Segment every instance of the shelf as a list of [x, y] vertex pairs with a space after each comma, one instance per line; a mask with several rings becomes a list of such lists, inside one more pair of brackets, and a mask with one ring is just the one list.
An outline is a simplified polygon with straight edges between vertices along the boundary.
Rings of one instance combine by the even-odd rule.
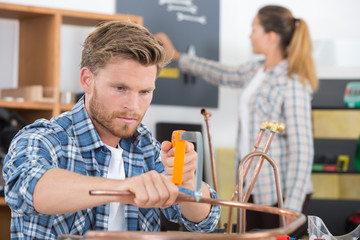
[[[360, 200], [360, 172], [354, 167], [354, 157], [360, 132], [359, 122], [360, 120], [360, 109], [336, 107], [316, 108], [312, 109], [313, 130], [315, 154], [314, 164], [320, 164], [320, 163], [332, 165], [340, 163], [345, 164], [347, 171], [312, 171], [312, 181], [314, 189], [313, 199], [344, 200]], [[339, 160], [341, 156], [343, 161]]]
[[107, 14], [92, 13], [76, 11], [59, 9], [29, 6], [13, 4], [4, 3], [0, 3], [0, 17], [7, 18], [20, 19], [18, 20], [24, 19], [41, 16], [48, 16], [57, 15], [62, 16], [64, 24], [81, 25], [88, 26], [92, 26], [96, 25], [99, 21], [120, 20], [130, 20], [139, 24], [143, 25], [143, 17], [139, 16], [132, 15], [126, 14], [115, 14], [111, 15]]
[[317, 173], [313, 172], [311, 176], [314, 189], [314, 193], [312, 198], [317, 199], [329, 199], [356, 200], [360, 200], [360, 174], [358, 173], [351, 174], [335, 173], [330, 174], [328, 173]]
[[48, 103], [30, 102], [24, 102], [10, 101], [0, 100], [0, 107], [8, 108], [13, 109], [20, 109], [39, 110], [53, 110], [54, 106], [54, 104]]
[[360, 134], [360, 125], [358, 124], [360, 121], [360, 111], [356, 111], [347, 109], [339, 110], [323, 110], [318, 109], [312, 111], [313, 126], [314, 132], [314, 138], [333, 139], [357, 139]]

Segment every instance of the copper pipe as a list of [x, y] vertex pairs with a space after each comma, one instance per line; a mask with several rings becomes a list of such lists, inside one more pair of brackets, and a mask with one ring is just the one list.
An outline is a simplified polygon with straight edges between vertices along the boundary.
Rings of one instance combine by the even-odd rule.
[[[251, 178], [250, 183], [248, 188], [244, 199], [241, 199], [241, 201], [247, 202], [253, 189], [255, 183], [262, 166], [264, 159], [263, 160], [263, 155], [260, 155], [258, 162], [255, 168]], [[270, 145], [275, 133], [271, 132], [269, 137], [268, 138], [263, 151], [262, 153], [267, 153]], [[254, 158], [250, 158], [248, 161], [252, 160]], [[241, 180], [245, 179], [245, 175], [244, 178]], [[242, 191], [241, 194], [242, 196]], [[245, 163], [244, 164], [245, 166]]]
[[[260, 129], [260, 130], [253, 146], [253, 148], [251, 152], [254, 152], [258, 150], [260, 145], [261, 140], [264, 134], [265, 129]], [[243, 175], [244, 179], [242, 180], [245, 180], [245, 176], [247, 175], [249, 169], [252, 162], [251, 160], [247, 165], [245, 171]], [[239, 174], [238, 176], [240, 176]]]
[[[238, 200], [240, 202], [247, 202], [250, 196], [263, 163], [264, 157], [271, 163], [274, 170], [274, 175], [275, 175], [278, 203], [278, 205], [281, 209], [283, 206], [283, 200], [281, 191], [279, 178], [278, 169], [275, 163], [273, 165], [273, 161], [267, 154], [268, 151], [273, 138], [276, 132], [284, 132], [285, 124], [281, 123], [277, 123], [269, 121], [264, 121], [261, 126], [257, 137], [255, 141], [254, 146], [251, 153], [245, 156], [241, 161], [238, 168], [238, 184], [235, 189], [234, 193], [237, 192]], [[259, 160], [252, 174], [253, 174], [248, 187], [245, 197], [243, 197], [243, 186], [247, 174], [251, 164], [255, 156], [259, 156]], [[241, 233], [245, 232], [246, 213], [246, 209], [237, 209], [237, 232]], [[266, 129], [270, 130], [270, 134], [262, 151], [258, 152], [259, 146], [262, 138]], [[232, 213], [233, 209], [231, 207], [229, 210], [228, 225], [232, 225]], [[282, 226], [286, 223], [284, 217], [280, 217], [280, 226]], [[228, 227], [226, 232], [231, 233], [231, 228]], [[256, 152], [259, 154], [251, 154]]]
[[[274, 171], [275, 181], [277, 193], [278, 203], [279, 208], [283, 208], [283, 202], [281, 186], [279, 171], [275, 162], [270, 156], [262, 152], [254, 152], [245, 156], [244, 161], [246, 162], [247, 160], [257, 156], [261, 156], [267, 160], [272, 166]], [[244, 208], [242, 218], [242, 223], [237, 223], [241, 225], [241, 231], [239, 232], [245, 232], [245, 210]], [[283, 216], [281, 216], [280, 219], [280, 225], [283, 226], [285, 225], [285, 220]], [[243, 181], [239, 184], [239, 194], [240, 196], [240, 191], [242, 192]], [[256, 181], [256, 179], [253, 180]], [[241, 195], [240, 198], [242, 197]]]
[[[263, 151], [260, 153], [264, 153], [265, 155], [261, 154], [258, 162], [252, 174], [251, 180], [245, 195], [242, 200], [243, 194], [242, 190], [243, 184], [239, 184], [239, 192], [238, 199], [242, 199], [241, 202], [248, 202], [249, 199], [257, 178], [261, 169], [264, 160], [263, 157], [264, 157], [269, 161], [273, 168], [275, 177], [277, 194], [278, 202], [278, 206], [283, 209], [283, 201], [281, 189], [280, 184], [278, 169], [276, 165], [272, 159], [267, 155], [266, 155], [269, 149], [271, 143], [277, 131], [278, 132], [283, 132], [285, 128], [285, 124], [268, 121], [266, 121], [261, 125], [260, 133], [265, 128], [270, 130], [270, 134], [266, 142]], [[242, 209], [238, 218], [238, 227], [241, 225], [241, 229], [240, 232], [245, 232], [245, 209]], [[280, 217], [280, 226], [283, 226], [285, 223], [285, 219]], [[252, 161], [253, 157], [250, 157], [251, 160], [246, 160], [240, 164], [246, 165], [246, 161]], [[242, 224], [240, 224], [240, 219], [241, 217]], [[245, 179], [245, 177], [241, 179]], [[240, 170], [240, 165], [239, 168]], [[241, 190], [240, 188], [241, 185]]]
[[[254, 144], [251, 152], [253, 152], [258, 151], [261, 141], [264, 135], [265, 129], [267, 128], [268, 122], [266, 121], [264, 122], [263, 122], [260, 128], [260, 130]], [[240, 171], [240, 166], [238, 169], [238, 176], [237, 183], [240, 183], [240, 177], [243, 183], [245, 180], [245, 178], [250, 168], [253, 158], [251, 158], [245, 166], [245, 170], [244, 172]], [[228, 222], [231, 222], [232, 220], [232, 210], [230, 207], [229, 212]], [[237, 209], [237, 221], [239, 224], [240, 220], [240, 209]], [[240, 201], [239, 195], [238, 192], [238, 185], [236, 185], [234, 193], [236, 192], [238, 194], [236, 194], [238, 198], [237, 200]], [[239, 232], [239, 225], [237, 225], [237, 232]], [[228, 233], [231, 233], [232, 229], [231, 231], [228, 227]], [[234, 200], [236, 199], [231, 199]]]
[[[206, 128], [207, 132], [209, 146], [211, 165], [212, 175], [212, 177], [214, 189], [218, 194], [218, 188], [216, 170], [216, 164], [215, 160], [213, 147], [212, 142], [211, 132], [209, 124], [209, 120], [211, 116], [211, 112], [208, 111], [204, 108], [201, 109], [201, 113], [204, 117], [204, 120], [206, 124]], [[218, 226], [220, 229], [221, 227], [221, 219], [219, 219]]]
[[[263, 136], [266, 129], [272, 130], [274, 132], [281, 132], [284, 130], [285, 126], [284, 124], [271, 122], [272, 121], [265, 121], [261, 124], [259, 132], [252, 149], [251, 152], [254, 152], [259, 150], [259, 147]], [[244, 181], [249, 169], [252, 162], [252, 160], [246, 165], [246, 169], [245, 172], [242, 172], [243, 177], [243, 181]], [[270, 145], [269, 139], [266, 141], [269, 142], [268, 145], [267, 150], [266, 149], [265, 151], [266, 145], [262, 151], [263, 152], [267, 153], [268, 149]], [[240, 176], [240, 171], [238, 174], [239, 178]]]
[[[263, 155], [258, 155], [260, 156], [257, 164], [252, 174], [251, 180], [247, 190], [244, 197], [243, 196], [243, 185], [244, 181], [240, 181], [239, 188], [239, 193], [238, 197], [239, 201], [244, 202], [248, 202], [249, 199], [254, 186], [257, 178], [260, 172], [264, 159], [263, 160], [264, 155], [262, 154]], [[238, 217], [238, 231], [243, 232], [245, 232], [245, 209], [242, 209]], [[266, 154], [267, 153], [275, 133], [271, 131], [270, 135], [267, 140], [264, 148], [262, 152], [262, 153]], [[243, 159], [241, 164], [245, 165], [247, 161], [251, 161], [253, 160], [253, 156], [248, 159]], [[282, 204], [278, 206], [282, 208]], [[247, 164], [248, 166], [251, 164]], [[241, 179], [245, 179], [245, 177]], [[242, 224], [239, 223], [242, 222]], [[241, 166], [240, 169], [242, 168]]]
[[[264, 135], [265, 130], [268, 129], [271, 123], [272, 122], [266, 121], [265, 121], [261, 124], [259, 132], [252, 149], [251, 152], [253, 152], [258, 151], [261, 141]], [[243, 181], [245, 180], [245, 176], [247, 175], [249, 169], [252, 162], [252, 160], [246, 165], [246, 169], [244, 173], [243, 174]], [[240, 176], [240, 171], [238, 174], [239, 178]]]
[[211, 112], [208, 111], [204, 108], [201, 109], [201, 113], [204, 117], [204, 118], [206, 125], [207, 132], [209, 145], [210, 154], [211, 164], [212, 174], [214, 189], [217, 193], [218, 191], [217, 179], [216, 172], [216, 165], [215, 160], [213, 147], [211, 137], [211, 133], [208, 120], [209, 120], [211, 116]]
[[[234, 208], [231, 207], [229, 208], [228, 219], [226, 232], [228, 233], [232, 233], [232, 219], [233, 213], [232, 209]], [[235, 190], [232, 195], [231, 200], [231, 201], [235, 201], [236, 197], [237, 199], [238, 194], [237, 190]], [[236, 185], [235, 189], [238, 189], [238, 185]]]
[[[250, 210], [263, 212], [280, 215], [281, 216], [290, 216], [296, 218], [292, 223], [284, 227], [263, 231], [249, 233], [237, 234], [236, 235], [230, 234], [204, 233], [182, 233], [178, 232], [162, 233], [129, 232], [118, 232], [96, 231], [90, 231], [86, 233], [87, 239], [102, 238], [141, 239], [169, 239], [189, 237], [191, 236], [191, 239], [261, 239], [273, 237], [280, 235], [285, 235], [294, 231], [305, 222], [306, 218], [303, 214], [289, 210], [280, 208], [249, 203], [244, 203], [235, 201], [231, 201], [208, 198], [202, 198], [197, 202], [193, 196], [180, 193], [175, 202], [185, 202], [204, 203], [213, 205], [217, 205], [229, 207], [244, 208]], [[124, 197], [128, 199], [135, 196], [131, 193], [122, 191], [110, 190], [92, 190], [88, 193], [93, 196], [118, 196], [122, 198]]]

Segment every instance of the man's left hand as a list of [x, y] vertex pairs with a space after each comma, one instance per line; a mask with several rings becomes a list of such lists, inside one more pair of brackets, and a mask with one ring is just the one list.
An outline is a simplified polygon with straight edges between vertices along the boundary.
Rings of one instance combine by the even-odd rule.
[[[194, 149], [194, 145], [190, 142], [186, 142], [185, 153], [184, 165], [182, 182], [182, 186], [192, 190], [194, 190], [195, 186], [195, 176], [196, 164], [197, 154]], [[164, 141], [161, 145], [161, 159], [163, 164], [165, 168], [165, 172], [166, 172], [168, 176], [172, 177], [174, 169], [174, 161], [175, 149], [169, 141]]]

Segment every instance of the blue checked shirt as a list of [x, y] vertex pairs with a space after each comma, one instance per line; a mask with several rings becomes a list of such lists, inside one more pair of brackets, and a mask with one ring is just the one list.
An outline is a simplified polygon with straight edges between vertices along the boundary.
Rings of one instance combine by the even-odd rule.
[[[311, 117], [311, 105], [312, 91], [310, 87], [302, 84], [298, 76], [294, 74], [288, 78], [288, 60], [283, 60], [266, 73], [262, 82], [250, 99], [249, 112], [249, 154], [254, 143], [261, 126], [262, 122], [266, 120], [285, 123], [286, 127], [284, 133], [275, 135], [268, 153], [278, 166], [284, 201], [284, 208], [301, 212], [303, 202], [307, 193], [312, 193], [311, 172], [314, 153]], [[260, 67], [265, 66], [263, 61], [249, 63], [239, 66], [225, 66], [214, 61], [190, 56], [183, 54], [179, 60], [179, 66], [182, 71], [190, 73], [216, 85], [235, 88], [243, 88], [251, 81]], [[255, 203], [265, 205], [272, 205], [277, 203], [277, 199], [274, 174], [270, 164], [265, 161], [252, 192]], [[236, 162], [241, 162], [240, 147], [237, 147]], [[237, 138], [240, 145], [241, 124], [239, 123]], [[263, 146], [268, 136], [264, 135], [261, 147]], [[250, 171], [247, 175], [247, 184], [252, 175]], [[254, 169], [255, 161], [251, 169]]]
[[[84, 106], [83, 97], [72, 110], [50, 120], [41, 119], [26, 127], [17, 134], [13, 140], [4, 164], [3, 173], [6, 182], [5, 191], [5, 199], [12, 211], [11, 228], [11, 239], [56, 239], [59, 234], [66, 234], [83, 235], [89, 230], [108, 230], [109, 204], [83, 210], [68, 214], [58, 215], [46, 215], [38, 213], [34, 208], [33, 201], [33, 191], [38, 180], [46, 171], [52, 168], [60, 168], [88, 176], [106, 177], [111, 156], [111, 152], [104, 145], [94, 127]], [[149, 130], [142, 123], [132, 137], [125, 139], [121, 139], [120, 144], [123, 151], [123, 157], [126, 177], [132, 177], [153, 170], [164, 173], [164, 167], [160, 159], [160, 144], [152, 136]], [[144, 231], [160, 231], [160, 210], [151, 208], [145, 209], [126, 204], [125, 210], [126, 224], [129, 231], [139, 230]], [[220, 213], [220, 206], [212, 206], [209, 216], [201, 222], [196, 224], [185, 219], [182, 215], [178, 203], [170, 207], [162, 210], [165, 216], [171, 221], [183, 224], [190, 231], [208, 232], [214, 230], [218, 221]], [[211, 197], [217, 198], [216, 192], [210, 188]]]

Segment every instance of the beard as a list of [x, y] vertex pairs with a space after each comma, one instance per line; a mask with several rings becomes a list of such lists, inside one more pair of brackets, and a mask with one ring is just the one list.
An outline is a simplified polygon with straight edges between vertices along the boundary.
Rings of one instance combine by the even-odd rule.
[[[89, 102], [89, 114], [92, 120], [96, 122], [99, 125], [106, 131], [114, 136], [121, 138], [127, 138], [132, 136], [141, 122], [143, 117], [143, 115], [138, 114], [127, 111], [117, 111], [111, 112], [107, 108], [98, 98], [96, 89], [94, 89], [94, 93], [92, 97]], [[136, 123], [131, 124], [121, 123], [116, 119], [121, 117], [133, 118], [137, 120]]]

